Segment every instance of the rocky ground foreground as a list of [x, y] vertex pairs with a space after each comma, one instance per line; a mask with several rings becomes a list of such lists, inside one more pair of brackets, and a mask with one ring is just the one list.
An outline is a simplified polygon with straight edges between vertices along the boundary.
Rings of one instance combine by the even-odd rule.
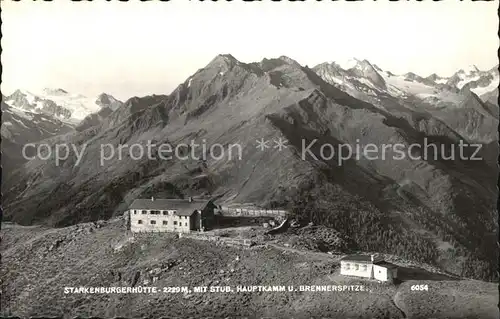
[[[216, 231], [217, 236], [235, 236], [251, 238], [257, 244], [250, 248], [232, 247], [212, 241], [183, 238], [170, 234], [154, 234], [134, 236], [126, 231], [124, 219], [119, 218], [106, 222], [81, 224], [64, 228], [27, 227], [2, 223], [2, 265], [0, 272], [2, 293], [1, 316], [53, 316], [76, 317], [177, 318], [427, 318], [498, 318], [498, 284], [452, 278], [435, 272], [429, 267], [406, 264], [399, 260], [404, 281], [397, 286], [339, 276], [339, 260], [342, 254], [321, 252], [333, 242], [344, 245], [341, 240], [321, 227], [315, 233], [327, 238], [314, 245], [314, 229], [273, 236], [265, 235], [262, 227], [241, 227]], [[157, 293], [102, 294], [67, 293], [70, 287], [158, 287]], [[259, 286], [293, 286], [293, 292], [236, 292], [237, 286]], [[355, 286], [358, 291], [300, 291], [302, 286]], [[229, 292], [195, 292], [195, 287], [231, 287]], [[411, 285], [427, 285], [428, 290], [412, 292]], [[182, 287], [179, 292], [168, 287]], [[300, 246], [301, 235], [304, 239]]]

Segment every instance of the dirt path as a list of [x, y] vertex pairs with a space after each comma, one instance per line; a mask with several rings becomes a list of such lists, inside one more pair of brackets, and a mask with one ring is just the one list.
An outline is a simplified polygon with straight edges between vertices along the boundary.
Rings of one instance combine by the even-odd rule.
[[[279, 250], [294, 253], [305, 256], [315, 258], [313, 259], [324, 261], [330, 261], [335, 262], [340, 260], [341, 256], [337, 255], [330, 255], [326, 253], [310, 251], [296, 249], [296, 248], [287, 247], [273, 243], [267, 243], [264, 245], [270, 246]], [[260, 246], [254, 246], [257, 247], [262, 247], [262, 245], [258, 245]]]
[[405, 312], [405, 311], [402, 310], [402, 306], [401, 306], [397, 304], [397, 300], [396, 298], [399, 293], [399, 290], [398, 290], [391, 299], [392, 302], [397, 309], [401, 311], [403, 318], [408, 318]]

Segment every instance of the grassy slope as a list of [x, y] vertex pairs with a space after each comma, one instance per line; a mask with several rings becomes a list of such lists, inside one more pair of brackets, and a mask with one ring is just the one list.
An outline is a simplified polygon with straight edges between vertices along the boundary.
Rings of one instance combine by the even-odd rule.
[[[268, 316], [276, 318], [323, 316], [338, 318], [402, 318], [403, 314], [396, 304], [411, 318], [458, 318], [467, 318], [474, 313], [481, 318], [498, 318], [498, 293], [496, 285], [475, 281], [429, 281], [429, 292], [414, 293], [409, 290], [410, 281], [396, 287], [349, 279], [338, 275], [338, 256], [309, 252], [298, 253], [292, 249], [280, 249], [273, 245], [244, 249], [218, 246], [214, 243], [185, 239], [179, 239], [167, 234], [137, 237], [135, 241], [129, 242], [130, 235], [124, 231], [124, 220], [118, 219], [99, 227], [92, 223], [57, 229], [2, 225], [3, 266], [0, 271], [4, 296], [2, 300], [2, 315], [10, 314], [22, 316], [39, 315], [95, 316], [106, 317], [122, 316], [129, 317], [201, 317]], [[155, 286], [264, 285], [365, 284], [372, 292], [250, 293], [227, 294], [215, 293], [196, 294], [90, 295], [63, 294], [63, 286], [130, 286], [137, 272], [141, 273], [137, 286], [157, 275]], [[449, 310], [453, 310], [453, 317], [446, 316]], [[149, 275], [150, 270], [159, 272], [155, 275]]]

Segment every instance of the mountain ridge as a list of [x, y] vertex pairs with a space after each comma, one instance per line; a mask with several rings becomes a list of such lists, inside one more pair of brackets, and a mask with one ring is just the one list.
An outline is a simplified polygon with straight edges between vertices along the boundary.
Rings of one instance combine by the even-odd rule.
[[[495, 214], [495, 168], [469, 162], [436, 160], [351, 159], [341, 165], [337, 164], [338, 156], [322, 160], [300, 159], [301, 140], [320, 142], [311, 151], [318, 157], [321, 153], [320, 144], [339, 145], [343, 144], [396, 142], [406, 146], [423, 143], [425, 137], [444, 147], [451, 147], [464, 137], [472, 140], [480, 126], [470, 131], [466, 128], [457, 133], [451, 114], [435, 109], [443, 119], [432, 113], [411, 107], [405, 99], [395, 98], [388, 93], [359, 99], [330, 83], [320, 74], [285, 57], [244, 64], [231, 56], [219, 55], [188, 78], [168, 95], [132, 98], [92, 126], [65, 136], [68, 141], [77, 145], [88, 144], [80, 165], [75, 166], [76, 158], [71, 155], [60, 168], [49, 161], [31, 160], [5, 184], [5, 218], [23, 224], [44, 223], [57, 226], [64, 226], [114, 216], [125, 210], [129, 202], [152, 188], [166, 188], [175, 194], [184, 193], [210, 194], [223, 193], [222, 201], [249, 202], [269, 207], [290, 205], [295, 197], [315, 196], [317, 200], [302, 207], [298, 217], [305, 211], [313, 209], [316, 223], [338, 223], [337, 228], [347, 229], [351, 223], [359, 226], [359, 232], [354, 234], [360, 248], [411, 254], [413, 258], [439, 264], [449, 257], [450, 252], [440, 250], [434, 241], [415, 232], [410, 226], [416, 223], [437, 238], [451, 242], [455, 253], [467, 257], [452, 270], [463, 275], [490, 278], [494, 276], [486, 270], [495, 262], [490, 258], [496, 244], [493, 238], [480, 235], [495, 232], [491, 223]], [[232, 159], [208, 159], [204, 169], [196, 159], [163, 161], [146, 159], [134, 160], [126, 154], [122, 159], [113, 158], [99, 166], [99, 145], [143, 144], [152, 139], [157, 143], [168, 143], [175, 146], [191, 140], [205, 140], [210, 144], [218, 143], [226, 148], [233, 142], [245, 145], [244, 161]], [[281, 137], [288, 140], [291, 146], [280, 152], [268, 153], [255, 150], [255, 139], [273, 140]], [[466, 105], [471, 115], [478, 118], [477, 123], [496, 122], [494, 117], [477, 109], [483, 106], [472, 94], [473, 100]], [[375, 71], [391, 87], [392, 76], [370, 66], [369, 71]], [[373, 226], [363, 225], [360, 218], [351, 212], [360, 210]], [[414, 252], [402, 245], [425, 246], [423, 251]], [[357, 80], [358, 85], [375, 91], [375, 86]], [[339, 70], [347, 79], [357, 75]], [[380, 241], [393, 233], [393, 241]], [[470, 268], [471, 262], [479, 265], [476, 270]], [[327, 198], [336, 198], [333, 204], [328, 204]], [[328, 206], [307, 206], [321, 202]], [[372, 99], [382, 99], [379, 103], [371, 104]], [[371, 245], [362, 234], [376, 243]], [[319, 184], [329, 192], [318, 189]], [[476, 252], [471, 247], [481, 247]]]
[[99, 111], [101, 107], [106, 106], [110, 107], [114, 110], [123, 103], [107, 93], [102, 93], [94, 100], [81, 94], [72, 94], [65, 90], [60, 88], [43, 88], [39, 93], [33, 91], [17, 89], [11, 94], [5, 97], [4, 101], [7, 105], [29, 111], [47, 114], [65, 120], [82, 121], [86, 116]]

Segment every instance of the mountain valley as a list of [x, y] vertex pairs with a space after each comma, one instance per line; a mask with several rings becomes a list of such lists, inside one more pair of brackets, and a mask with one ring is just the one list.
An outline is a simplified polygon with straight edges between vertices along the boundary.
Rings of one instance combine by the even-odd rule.
[[[32, 139], [53, 145], [64, 142], [86, 147], [82, 161], [76, 166], [76, 157], [72, 154], [57, 167], [52, 160], [33, 159], [12, 171], [2, 185], [4, 219], [23, 225], [40, 224], [61, 227], [120, 216], [132, 201], [153, 192], [159, 197], [218, 196], [221, 203], [251, 203], [260, 207], [289, 209], [297, 219], [331, 227], [352, 239], [358, 250], [377, 251], [435, 265], [458, 276], [484, 280], [496, 280], [496, 222], [498, 135], [498, 106], [491, 103], [498, 83], [498, 70], [482, 71], [475, 69], [460, 71], [450, 78], [435, 76], [424, 78], [412, 73], [398, 76], [366, 61], [355, 60], [346, 70], [334, 63], [326, 63], [310, 68], [284, 56], [253, 63], [242, 63], [229, 54], [219, 55], [184, 81], [171, 94], [134, 97], [121, 104], [102, 95], [93, 110], [83, 104], [90, 113], [78, 111], [81, 121], [72, 128]], [[101, 166], [102, 145], [146, 145], [148, 141], [175, 146], [192, 141], [223, 145], [225, 151], [234, 143], [242, 145], [242, 159], [232, 158], [197, 160], [203, 153], [198, 150], [195, 158], [165, 160], [144, 158], [134, 159], [128, 154], [112, 158]], [[386, 157], [373, 159], [362, 153], [339, 164], [341, 153], [325, 159], [320, 145], [344, 145], [398, 143], [407, 148], [413, 145], [423, 146], [427, 141], [439, 145], [429, 157], [395, 159], [395, 150], [389, 150]], [[450, 149], [457, 151], [460, 141], [480, 145], [481, 160], [475, 161], [442, 159]], [[256, 148], [256, 140], [284, 139], [289, 143], [282, 150], [270, 149], [263, 151]], [[30, 108], [29, 97], [6, 98], [17, 108], [36, 109], [40, 103]], [[317, 141], [310, 150], [316, 158], [301, 159], [303, 143], [308, 144]], [[464, 153], [471, 155], [475, 148], [466, 148]], [[53, 113], [57, 117], [65, 116], [62, 110]], [[68, 94], [58, 91], [49, 94]]]

